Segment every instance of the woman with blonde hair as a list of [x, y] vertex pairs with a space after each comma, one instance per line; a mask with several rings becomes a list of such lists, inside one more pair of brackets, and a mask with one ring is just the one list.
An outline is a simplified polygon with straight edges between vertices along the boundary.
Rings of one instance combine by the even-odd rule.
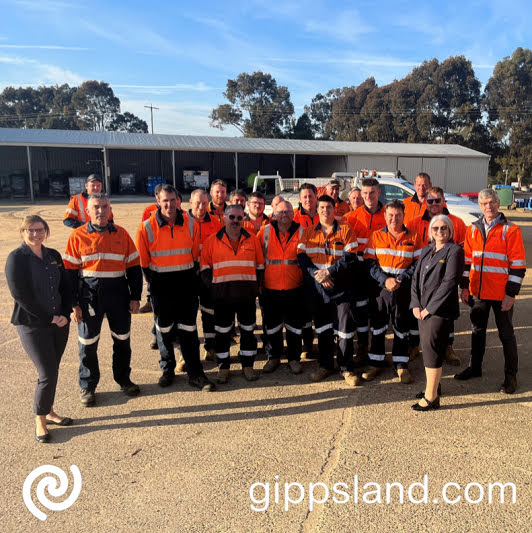
[[20, 226], [20, 232], [23, 242], [18, 248], [10, 253], [6, 261], [5, 272], [9, 289], [15, 301], [11, 322], [15, 325], [24, 349], [38, 370], [38, 379], [34, 397], [34, 412], [36, 416], [35, 439], [42, 444], [50, 440], [47, 424], [67, 426], [73, 423], [71, 418], [61, 417], [54, 411], [53, 406], [58, 377], [59, 364], [67, 343], [69, 332], [69, 318], [71, 311], [71, 291], [60, 253], [43, 245], [50, 232], [47, 222], [38, 215], [27, 215]]

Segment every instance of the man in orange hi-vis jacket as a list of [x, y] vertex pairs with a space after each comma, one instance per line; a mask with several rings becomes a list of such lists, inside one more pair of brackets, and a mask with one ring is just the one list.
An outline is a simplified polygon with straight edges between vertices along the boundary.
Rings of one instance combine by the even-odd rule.
[[135, 396], [139, 394], [139, 387], [130, 380], [131, 347], [130, 343], [131, 313], [138, 313], [142, 288], [142, 274], [139, 262], [139, 255], [131, 238], [125, 229], [109, 221], [111, 207], [107, 196], [101, 193], [90, 196], [88, 200], [88, 213], [91, 219], [88, 223], [74, 230], [69, 237], [64, 257], [65, 268], [71, 277], [73, 292], [73, 321], [78, 323], [79, 371], [79, 382], [81, 389], [81, 403], [86, 406], [93, 405], [95, 401], [95, 392], [100, 376], [97, 353], [98, 344], [103, 318], [107, 316], [113, 342], [113, 377], [127, 396]]
[[256, 309], [255, 300], [258, 295], [264, 273], [264, 255], [258, 238], [243, 229], [242, 225], [245, 214], [242, 206], [230, 204], [227, 208], [224, 216], [225, 226], [206, 240], [202, 248], [200, 262], [201, 278], [206, 287], [210, 288], [214, 303], [215, 331], [215, 350], [219, 369], [217, 379], [219, 383], [227, 383], [230, 373], [230, 353], [231, 331], [234, 326], [235, 313], [238, 319], [240, 331], [240, 359], [244, 376], [249, 382], [258, 379], [258, 375], [253, 366], [257, 350], [257, 340], [254, 334], [256, 323]]
[[472, 328], [471, 357], [469, 366], [459, 374], [455, 375], [455, 379], [464, 380], [482, 376], [482, 365], [486, 344], [486, 331], [490, 309], [494, 314], [499, 336], [502, 343], [505, 363], [504, 370], [505, 378], [499, 389], [501, 393], [512, 394], [517, 388], [518, 355], [517, 344], [512, 322], [515, 299], [520, 290], [526, 270], [526, 257], [520, 228], [499, 212], [500, 200], [494, 189], [484, 189], [479, 194], [478, 202], [483, 216], [468, 228], [464, 245], [465, 257], [465, 269], [461, 284], [463, 304], [469, 305]]
[[370, 237], [364, 253], [364, 262], [372, 279], [369, 298], [370, 323], [372, 335], [371, 344], [368, 355], [369, 365], [366, 372], [362, 374], [364, 380], [373, 380], [384, 365], [385, 353], [385, 337], [391, 317], [394, 334], [392, 353], [392, 361], [402, 383], [411, 383], [413, 379], [408, 369], [408, 335], [410, 328], [410, 304], [411, 282], [416, 262], [421, 253], [422, 245], [420, 237], [404, 226], [404, 205], [400, 200], [394, 200], [385, 205], [386, 228], [375, 232]]

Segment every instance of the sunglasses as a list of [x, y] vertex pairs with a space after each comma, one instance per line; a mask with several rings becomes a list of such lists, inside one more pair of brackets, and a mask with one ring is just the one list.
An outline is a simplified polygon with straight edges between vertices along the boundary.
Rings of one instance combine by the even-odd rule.
[[28, 234], [32, 234], [41, 235], [45, 233], [46, 232], [45, 228], [41, 228], [35, 229], [26, 228], [24, 231]]
[[432, 229], [433, 232], [445, 232], [449, 229], [447, 225], [446, 227], [445, 225], [443, 226], [433, 226]]
[[437, 198], [433, 199], [428, 199], [426, 200], [427, 204], [431, 205], [434, 204], [439, 204], [443, 201], [442, 200], [441, 198]]
[[239, 222], [243, 220], [244, 217], [241, 215], [228, 215], [228, 218], [231, 220], [235, 220], [239, 221]]

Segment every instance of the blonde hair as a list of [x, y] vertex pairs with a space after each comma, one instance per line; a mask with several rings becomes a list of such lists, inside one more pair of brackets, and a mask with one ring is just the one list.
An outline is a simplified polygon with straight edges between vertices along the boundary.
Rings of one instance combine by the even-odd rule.
[[36, 223], [42, 223], [45, 229], [46, 237], [47, 239], [50, 234], [50, 229], [48, 224], [43, 218], [38, 215], [26, 215], [23, 220], [21, 224], [19, 229], [20, 235], [23, 239], [24, 231], [32, 225]]
[[434, 240], [432, 236], [432, 228], [434, 223], [440, 220], [444, 222], [449, 229], [449, 240], [453, 239], [454, 242], [454, 237], [455, 233], [453, 224], [450, 218], [447, 215], [441, 214], [432, 217], [429, 225], [429, 242], [432, 242]]

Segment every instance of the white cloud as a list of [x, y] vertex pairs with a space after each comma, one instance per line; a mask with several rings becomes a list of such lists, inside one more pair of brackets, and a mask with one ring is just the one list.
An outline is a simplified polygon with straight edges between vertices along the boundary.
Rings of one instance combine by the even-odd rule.
[[218, 91], [223, 90], [222, 88], [209, 86], [202, 82], [200, 82], [193, 84], [184, 84], [162, 85], [144, 85], [122, 84], [109, 83], [114, 88], [123, 88], [138, 89], [148, 93], [153, 90], [154, 92], [161, 91], [168, 92], [168, 90], [173, 91], [190, 91], [197, 92]]
[[91, 49], [82, 47], [69, 46], [55, 45], [24, 45], [4, 44], [0, 44], [0, 48], [11, 49], [39, 49], [46, 50], [79, 51], [86, 51]]

